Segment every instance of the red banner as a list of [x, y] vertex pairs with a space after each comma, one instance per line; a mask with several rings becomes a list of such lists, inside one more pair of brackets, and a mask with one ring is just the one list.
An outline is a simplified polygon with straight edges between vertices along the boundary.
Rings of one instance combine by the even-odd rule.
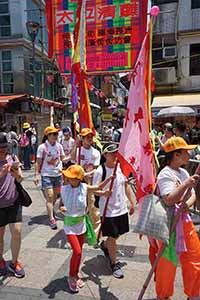
[[[136, 59], [146, 30], [147, 12], [147, 0], [111, 0], [87, 0], [86, 7], [86, 63], [88, 73], [92, 72], [96, 73], [100, 72], [119, 72], [128, 71], [133, 68]], [[71, 61], [73, 46], [73, 34], [76, 21], [77, 0], [47, 0], [47, 3], [52, 1], [52, 13], [47, 9], [48, 30], [50, 37], [50, 49], [49, 54], [53, 53], [57, 59], [61, 72], [66, 74], [71, 72]]]

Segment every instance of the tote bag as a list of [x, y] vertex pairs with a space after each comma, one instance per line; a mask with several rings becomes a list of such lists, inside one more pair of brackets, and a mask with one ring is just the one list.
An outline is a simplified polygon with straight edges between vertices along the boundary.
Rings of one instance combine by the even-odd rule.
[[174, 206], [167, 206], [164, 202], [162, 198], [154, 194], [145, 195], [142, 205], [140, 213], [136, 224], [134, 227], [134, 232], [144, 235], [146, 235], [162, 241], [166, 244], [170, 243], [169, 242], [170, 234], [170, 229], [174, 214]]

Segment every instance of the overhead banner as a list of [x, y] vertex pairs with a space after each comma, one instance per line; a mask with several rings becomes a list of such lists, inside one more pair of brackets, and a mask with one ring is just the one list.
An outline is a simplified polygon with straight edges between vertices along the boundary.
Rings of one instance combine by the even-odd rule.
[[[94, 73], [119, 72], [128, 71], [132, 69], [138, 54], [146, 30], [147, 12], [147, 0], [95, 0], [87, 0], [86, 5], [86, 57], [87, 73]], [[73, 33], [76, 22], [77, 0], [46, 0], [49, 15], [48, 1], [50, 5], [50, 1], [53, 12], [52, 19], [47, 15], [47, 24], [49, 35], [51, 35], [49, 49], [49, 53], [53, 53], [58, 63], [61, 73], [67, 74], [71, 72], [71, 59], [73, 52]]]

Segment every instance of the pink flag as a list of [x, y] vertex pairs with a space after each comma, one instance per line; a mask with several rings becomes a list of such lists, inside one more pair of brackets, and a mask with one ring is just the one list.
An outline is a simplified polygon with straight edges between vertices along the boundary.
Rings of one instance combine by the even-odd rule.
[[119, 147], [118, 158], [124, 175], [128, 177], [132, 172], [136, 179], [136, 183], [137, 191], [136, 196], [138, 200], [146, 194], [150, 193], [153, 191], [155, 183], [155, 173], [153, 152], [149, 132], [149, 118], [150, 114], [149, 112], [148, 95], [150, 75], [149, 74], [149, 56], [150, 52], [149, 48], [149, 33], [147, 33], [145, 37], [136, 63], [131, 82], [128, 99], [127, 109], [123, 127], [123, 131]]

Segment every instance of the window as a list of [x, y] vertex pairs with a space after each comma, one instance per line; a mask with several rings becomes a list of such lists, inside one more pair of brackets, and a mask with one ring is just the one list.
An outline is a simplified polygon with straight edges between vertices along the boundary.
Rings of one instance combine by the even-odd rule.
[[200, 8], [200, 0], [191, 0], [191, 9], [196, 9]]
[[13, 92], [13, 88], [14, 82], [13, 78], [12, 65], [12, 55], [11, 51], [7, 50], [3, 50], [2, 52], [1, 50], [0, 63], [1, 61], [0, 67], [1, 71], [0, 86], [0, 90], [2, 94], [12, 94]]
[[178, 2], [178, 0], [153, 0], [152, 3], [153, 5], [166, 4], [176, 2]]
[[190, 47], [190, 76], [196, 76], [200, 75], [200, 44], [191, 44]]
[[11, 34], [10, 18], [9, 11], [8, 0], [0, 0], [0, 37], [10, 36]]

